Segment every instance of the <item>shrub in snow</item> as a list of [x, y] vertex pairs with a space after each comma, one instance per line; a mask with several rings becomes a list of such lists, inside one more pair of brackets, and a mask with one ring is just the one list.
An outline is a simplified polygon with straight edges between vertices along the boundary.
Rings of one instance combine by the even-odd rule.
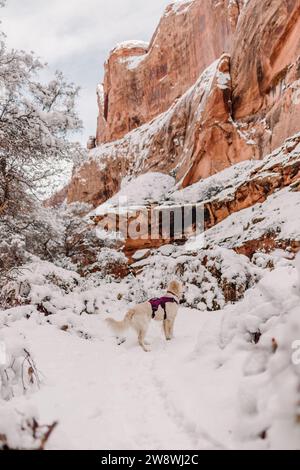
[[225, 302], [235, 302], [241, 299], [244, 295], [245, 291], [252, 287], [260, 278], [262, 273], [259, 269], [256, 269], [246, 256], [238, 255], [233, 251], [222, 248], [218, 248], [213, 250], [204, 250], [201, 254], [201, 260], [208, 271], [217, 279], [218, 283], [222, 290], [224, 296]]
[[[219, 310], [228, 302], [235, 302], [242, 298], [246, 291], [258, 281], [262, 271], [250, 262], [248, 258], [225, 248], [219, 248], [192, 253], [185, 252], [183, 248], [179, 248], [174, 252], [167, 252], [166, 256], [159, 251], [147, 261], [143, 271], [137, 277], [137, 285], [135, 289], [139, 299], [146, 300], [150, 295], [157, 296], [157, 291], [165, 288], [170, 280], [174, 277], [181, 279], [185, 286], [184, 302], [186, 306], [202, 310]], [[139, 262], [134, 267], [139, 268]]]
[[[67, 271], [48, 262], [38, 261], [25, 266], [21, 274], [13, 281], [4, 286], [1, 293], [2, 307], [4, 311], [0, 311], [0, 325], [9, 324], [23, 318], [28, 319], [32, 318], [39, 323], [49, 323], [54, 324], [61, 328], [68, 325], [68, 332], [73, 330], [77, 332], [83, 327], [78, 325], [78, 320], [75, 316], [110, 313], [113, 305], [122, 303], [124, 311], [127, 307], [127, 295], [132, 277], [125, 279], [125, 284], [120, 285], [120, 280], [110, 275], [112, 270], [110, 265], [105, 269], [83, 278], [73, 271]], [[109, 250], [104, 259], [111, 264], [111, 259], [123, 261], [123, 255]], [[109, 273], [104, 280], [104, 272]]]
[[292, 264], [293, 257], [294, 257], [293, 253], [288, 252], [280, 249], [277, 249], [270, 253], [260, 252], [255, 253], [252, 257], [252, 262], [258, 267], [271, 270], [278, 266], [287, 266]]
[[56, 245], [52, 248], [53, 258], [55, 262], [66, 268], [75, 269], [81, 273], [87, 267], [91, 266], [96, 262], [99, 251], [106, 246], [106, 240], [99, 237], [96, 228], [91, 225], [89, 217], [85, 215], [91, 210], [92, 206], [81, 203], [74, 203], [69, 205], [65, 204], [55, 210], [56, 221], [58, 229], [58, 233], [55, 241]]
[[90, 266], [87, 267], [84, 271], [85, 274], [98, 272], [101, 277], [111, 276], [115, 278], [123, 278], [127, 275], [129, 271], [128, 266], [128, 260], [123, 253], [113, 249], [108, 248], [104, 248], [99, 251], [96, 262]]
[[60, 247], [63, 242], [60, 241], [64, 233], [56, 216], [54, 211], [40, 207], [32, 202], [31, 206], [22, 212], [22, 206], [20, 214], [15, 215], [11, 214], [6, 215], [0, 219], [0, 228], [2, 237], [0, 244], [0, 286], [4, 284], [9, 279], [13, 278], [19, 267], [32, 260], [36, 256], [45, 260], [62, 262], [64, 257], [64, 252]]
[[0, 338], [1, 345], [0, 366], [0, 399], [5, 400], [10, 400], [13, 398], [34, 390], [39, 386], [39, 378], [35, 363], [25, 344], [21, 341], [15, 339], [13, 334], [9, 328], [6, 332], [1, 331]]
[[39, 424], [36, 410], [27, 407], [22, 413], [10, 407], [3, 407], [0, 402], [0, 450], [44, 450], [47, 443], [58, 423], [44, 426]]
[[18, 267], [25, 263], [27, 259], [25, 247], [25, 241], [20, 235], [12, 233], [8, 233], [0, 222], [0, 230], [2, 229], [0, 245], [0, 286], [8, 282], [13, 277], [16, 272]]
[[37, 305], [42, 308], [45, 303], [49, 303], [54, 295], [62, 296], [71, 292], [77, 287], [80, 281], [80, 277], [77, 273], [65, 270], [56, 266], [52, 263], [40, 261], [24, 265], [16, 276], [14, 281], [10, 281], [4, 286], [0, 292], [0, 304], [3, 308], [7, 308], [18, 305], [31, 304]]
[[203, 305], [205, 305], [207, 310], [217, 310], [221, 308], [225, 305], [225, 301], [224, 296], [216, 278], [203, 266], [203, 261], [200, 259], [189, 258], [182, 263], [177, 264], [176, 270], [182, 272], [181, 278], [185, 285], [186, 286], [185, 301], [186, 306], [203, 310]]
[[252, 258], [252, 262], [257, 266], [264, 269], [274, 269], [274, 259], [271, 254], [264, 253], [262, 252], [257, 252], [259, 253], [255, 253]]

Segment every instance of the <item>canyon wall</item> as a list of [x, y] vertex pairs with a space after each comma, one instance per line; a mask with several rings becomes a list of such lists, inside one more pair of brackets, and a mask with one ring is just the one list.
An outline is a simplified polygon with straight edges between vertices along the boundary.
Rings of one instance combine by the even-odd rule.
[[133, 41], [119, 45], [112, 52], [105, 66], [105, 83], [98, 87], [99, 114], [96, 147], [89, 152], [88, 159], [75, 169], [67, 191], [68, 203], [79, 201], [91, 203], [95, 207], [118, 192], [123, 178], [129, 178], [152, 171], [170, 174], [175, 177], [179, 187], [187, 187], [243, 160], [260, 159], [282, 145], [286, 138], [300, 131], [300, 0], [193, 0], [177, 2], [167, 8], [150, 44]]
[[230, 49], [239, 15], [241, 1], [233, 0], [192, 0], [171, 4], [166, 10], [149, 45], [138, 41], [129, 41], [121, 44], [113, 49], [105, 65], [105, 73], [104, 84], [98, 87], [98, 97], [99, 113], [97, 133], [97, 145], [121, 138], [128, 132], [149, 121], [169, 108], [189, 87], [193, 85], [205, 68]]
[[230, 57], [226, 54], [209, 66], [192, 87], [167, 111], [150, 122], [129, 133], [123, 138], [117, 141], [101, 145], [89, 153], [89, 159], [75, 171], [68, 192], [68, 202], [74, 202], [79, 200], [96, 206], [104, 202], [120, 189], [122, 178], [150, 172], [170, 173], [185, 186], [218, 172], [239, 161], [259, 158], [257, 147], [246, 133], [231, 119], [231, 100]]
[[244, 13], [240, 18], [233, 43], [231, 57], [231, 72], [233, 87], [232, 99], [233, 103], [233, 116], [235, 120], [243, 121], [250, 128], [258, 130], [257, 122], [264, 120], [268, 133], [261, 133], [260, 139], [261, 153], [265, 155], [281, 145], [285, 139], [299, 131], [300, 115], [300, 0], [250, 0]]

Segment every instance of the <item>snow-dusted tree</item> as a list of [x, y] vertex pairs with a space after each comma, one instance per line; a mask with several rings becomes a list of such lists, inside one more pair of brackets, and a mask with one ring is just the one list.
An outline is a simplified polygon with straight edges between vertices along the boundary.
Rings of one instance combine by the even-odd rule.
[[34, 55], [19, 51], [7, 51], [3, 39], [0, 44], [0, 194], [0, 213], [12, 212], [17, 213], [25, 209], [31, 194], [41, 187], [45, 178], [51, 176], [57, 167], [57, 163], [70, 158], [75, 151], [75, 145], [68, 140], [68, 132], [77, 130], [82, 126], [75, 110], [75, 102], [79, 89], [72, 84], [67, 83], [62, 74], [57, 72], [54, 79], [47, 84], [43, 84], [37, 80], [36, 74], [41, 71], [43, 65]]
[[86, 266], [90, 266], [96, 262], [99, 253], [103, 247], [107, 245], [104, 240], [100, 239], [97, 235], [96, 227], [92, 226], [87, 213], [92, 210], [92, 206], [82, 203], [74, 203], [69, 205], [64, 204], [54, 211], [57, 223], [59, 234], [55, 241], [49, 242], [49, 248], [55, 258], [56, 262], [60, 260], [63, 267], [70, 267], [68, 263], [72, 263], [75, 268], [82, 272]]
[[[5, 35], [0, 32], [0, 214], [6, 213], [10, 211], [17, 212], [26, 208], [25, 204], [28, 200], [30, 195], [43, 186], [43, 181], [59, 169], [59, 164], [76, 156], [79, 150], [78, 144], [74, 144], [68, 139], [70, 132], [78, 131], [82, 124], [76, 112], [75, 106], [79, 88], [72, 83], [68, 83], [61, 72], [56, 72], [54, 78], [47, 83], [42, 83], [39, 79], [40, 72], [46, 67], [34, 54], [16, 50], [8, 50], [5, 41]], [[5, 3], [0, 0], [0, 8]]]
[[[44, 189], [49, 189], [49, 179], [61, 171], [67, 162], [77, 158], [82, 153], [79, 144], [69, 141], [70, 134], [81, 129], [81, 122], [76, 112], [76, 100], [79, 90], [73, 83], [68, 83], [60, 72], [56, 72], [54, 78], [47, 83], [41, 83], [39, 77], [45, 66], [34, 54], [16, 50], [8, 50], [4, 34], [0, 33], [0, 224], [2, 247], [7, 256], [0, 256], [0, 274], [8, 270], [22, 258], [18, 249], [18, 261], [9, 255], [15, 246], [37, 248], [37, 254], [41, 254], [42, 245], [48, 250], [47, 242], [53, 233], [53, 223], [45, 213], [36, 197]], [[0, 8], [5, 3], [0, 0]]]

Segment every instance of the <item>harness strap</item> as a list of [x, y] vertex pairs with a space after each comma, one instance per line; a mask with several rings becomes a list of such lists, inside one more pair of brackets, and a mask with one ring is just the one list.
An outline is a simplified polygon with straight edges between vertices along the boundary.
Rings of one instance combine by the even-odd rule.
[[[167, 320], [167, 314], [165, 305], [162, 306], [162, 307], [164, 311], [164, 320]], [[155, 318], [157, 311], [153, 311], [152, 314], [152, 319], [156, 319]]]
[[179, 298], [178, 295], [169, 290], [166, 292], [169, 293], [178, 298]]
[[150, 305], [151, 303], [152, 311], [152, 318], [155, 319], [156, 314], [160, 306], [164, 311], [164, 320], [168, 319], [167, 318], [166, 305], [166, 303], [174, 303], [178, 304], [178, 303], [175, 298], [169, 297], [163, 297], [159, 298], [156, 298], [149, 300]]

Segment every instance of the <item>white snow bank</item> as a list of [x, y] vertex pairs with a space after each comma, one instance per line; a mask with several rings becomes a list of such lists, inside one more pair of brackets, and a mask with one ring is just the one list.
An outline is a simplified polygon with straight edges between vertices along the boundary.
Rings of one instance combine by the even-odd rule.
[[[246, 258], [224, 248], [187, 254], [185, 247], [169, 247], [152, 253], [142, 274], [128, 277], [118, 282], [95, 275], [80, 281], [79, 285], [67, 293], [53, 284], [48, 284], [53, 312], [46, 317], [32, 305], [20, 306], [0, 312], [0, 335], [8, 344], [15, 357], [21, 357], [24, 347], [30, 351], [43, 378], [40, 390], [33, 388], [24, 396], [18, 393], [6, 405], [0, 397], [0, 434], [7, 434], [14, 446], [33, 447], [20, 432], [19, 423], [11, 409], [17, 410], [17, 416], [31, 416], [28, 407], [33, 405], [41, 423], [60, 422], [47, 445], [47, 449], [123, 449], [174, 449], [299, 448], [299, 400], [300, 366], [292, 362], [292, 344], [300, 336], [299, 288], [300, 282], [294, 261], [284, 252], [277, 252], [269, 269], [258, 268]], [[137, 302], [162, 294], [168, 281], [175, 276], [185, 281], [186, 304], [196, 306], [197, 310], [180, 306], [173, 341], [166, 343], [163, 338], [160, 325], [152, 323], [148, 335], [152, 350], [147, 356], [137, 344], [136, 336], [129, 330], [126, 343], [118, 345], [104, 324], [106, 316], [122, 319], [128, 308]], [[232, 288], [236, 289], [240, 301], [217, 312], [206, 312], [213, 304]], [[259, 266], [266, 266], [262, 258], [272, 256], [262, 254], [254, 259]], [[40, 282], [44, 277], [36, 274], [35, 281]], [[39, 272], [46, 272], [43, 265]]]
[[279, 266], [265, 276], [254, 289], [248, 291], [239, 305], [225, 308], [220, 341], [228, 349], [227, 360], [234, 355], [234, 351], [243, 347], [248, 349], [247, 357], [243, 369], [243, 376], [239, 389], [237, 415], [237, 423], [235, 429], [235, 436], [240, 441], [243, 448], [274, 449], [299, 449], [300, 426], [296, 423], [299, 418], [300, 378], [300, 366], [293, 363], [293, 342], [300, 339], [300, 323], [299, 292], [295, 288], [297, 281], [297, 272], [291, 261], [286, 267]]
[[107, 213], [114, 208], [123, 207], [130, 207], [132, 206], [137, 207], [144, 206], [152, 202], [158, 202], [165, 198], [165, 197], [174, 186], [175, 182], [174, 178], [165, 174], [159, 173], [147, 173], [134, 178], [128, 182], [125, 180], [122, 185], [121, 190], [114, 196], [106, 202], [98, 207], [95, 211], [91, 212], [90, 216], [95, 216]]

